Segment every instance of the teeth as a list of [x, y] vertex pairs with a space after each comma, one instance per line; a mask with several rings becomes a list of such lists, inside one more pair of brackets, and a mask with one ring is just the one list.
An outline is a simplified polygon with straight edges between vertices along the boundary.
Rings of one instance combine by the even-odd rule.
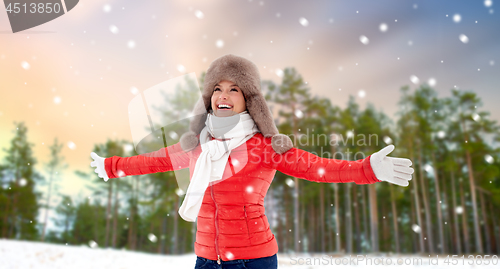
[[231, 106], [225, 104], [221, 104], [217, 107], [220, 108], [231, 108]]

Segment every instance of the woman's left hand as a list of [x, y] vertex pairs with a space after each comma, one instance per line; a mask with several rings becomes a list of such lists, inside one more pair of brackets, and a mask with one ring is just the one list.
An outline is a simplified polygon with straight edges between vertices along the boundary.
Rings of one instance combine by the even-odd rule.
[[410, 167], [412, 163], [410, 159], [403, 158], [399, 158], [387, 157], [387, 155], [394, 150], [395, 146], [394, 145], [390, 145], [371, 155], [370, 159], [370, 163], [373, 171], [377, 179], [388, 182], [405, 187], [409, 185], [409, 182], [412, 178], [411, 174], [414, 172], [414, 169]]

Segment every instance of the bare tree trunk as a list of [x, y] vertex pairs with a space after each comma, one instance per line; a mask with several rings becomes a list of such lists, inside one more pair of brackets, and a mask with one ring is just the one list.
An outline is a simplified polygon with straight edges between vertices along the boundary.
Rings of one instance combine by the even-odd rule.
[[448, 194], [447, 194], [449, 189], [447, 185], [448, 181], [445, 177], [443, 172], [443, 176], [444, 180], [441, 180], [443, 192], [442, 191], [443, 197], [443, 203], [445, 206], [445, 211], [444, 209], [443, 214], [444, 224], [446, 225], [444, 229], [444, 238], [446, 246], [447, 251], [448, 253], [452, 252], [457, 253], [454, 249], [454, 244], [452, 243], [453, 239], [453, 225], [452, 227], [453, 221], [450, 217], [451, 215], [449, 210], [453, 208], [449, 205], [451, 204], [448, 199]]
[[10, 196], [8, 192], [6, 195], [7, 196], [4, 213], [3, 221], [4, 225], [2, 228], [2, 238], [10, 238], [8, 237], [7, 236], [7, 229], [9, 225], [8, 220], [8, 218], [10, 214], [9, 208], [10, 206], [10, 200], [11, 200], [9, 196]]
[[[443, 221], [441, 205], [442, 203], [439, 184], [439, 172], [437, 166], [437, 164], [434, 151], [431, 153], [433, 164], [434, 162], [434, 170], [436, 194], [436, 205], [438, 216], [438, 227], [439, 231], [440, 249], [441, 254], [443, 254], [447, 251], [444, 238]], [[431, 229], [428, 229], [430, 233], [431, 233]]]
[[[477, 253], [483, 253], [483, 251], [479, 221], [479, 215], [477, 207], [475, 179], [474, 179], [472, 163], [470, 153], [468, 149], [465, 149], [469, 180], [470, 190], [473, 209], [474, 223], [476, 250]], [[468, 137], [465, 123], [462, 120], [462, 126], [463, 128], [465, 141], [468, 141]]]
[[320, 219], [319, 223], [320, 227], [320, 235], [319, 237], [321, 245], [321, 252], [324, 253], [325, 251], [325, 241], [326, 237], [325, 232], [325, 210], [324, 203], [325, 205], [324, 190], [324, 185], [321, 185], [320, 188], [319, 202], [320, 204]]
[[[363, 231], [364, 229], [363, 236], [363, 240], [367, 242], [367, 243], [370, 242], [370, 236], [368, 227], [369, 219], [368, 214], [367, 197], [366, 193], [368, 186], [366, 185], [361, 185], [362, 201], [363, 221]], [[370, 246], [370, 244], [366, 244], [369, 246]]]
[[466, 253], [470, 253], [470, 245], [468, 244], [469, 240], [468, 224], [466, 215], [467, 213], [464, 195], [463, 187], [463, 183], [461, 182], [460, 181], [460, 186], [461, 202], [463, 209], [462, 216], [462, 220], [464, 236], [464, 244]]
[[333, 202], [331, 198], [331, 187], [330, 189], [331, 184], [327, 184], [328, 189], [327, 187], [326, 197], [328, 205], [327, 216], [328, 216], [327, 221], [327, 228], [328, 246], [328, 250], [326, 251], [330, 252], [333, 251], [333, 232], [331, 228], [332, 228], [333, 224], [332, 218], [333, 214]]
[[346, 244], [346, 253], [352, 253], [352, 236], [353, 238], [352, 229], [352, 220], [350, 192], [351, 184], [347, 183], [349, 184], [344, 184], [345, 188], [345, 194], [344, 192], [345, 198], [345, 211], [346, 209], [345, 218], [345, 224]]
[[105, 247], [108, 247], [109, 239], [110, 220], [111, 204], [112, 199], [112, 195], [113, 187], [112, 189], [113, 183], [115, 181], [111, 181], [110, 183], [109, 181], [108, 194], [108, 200], [106, 214], [106, 223], [105, 242]]
[[452, 211], [454, 222], [455, 235], [454, 237], [456, 241], [455, 245], [457, 250], [457, 253], [462, 253], [461, 243], [461, 239], [459, 225], [459, 221], [458, 216], [456, 212], [457, 205], [456, 198], [456, 194], [455, 179], [454, 174], [452, 169], [451, 171], [451, 175], [452, 191], [452, 195], [453, 209]]
[[358, 190], [359, 186], [356, 185], [352, 187], [353, 191], [353, 195], [352, 196], [355, 201], [353, 202], [353, 206], [355, 217], [355, 237], [356, 249], [356, 253], [360, 253], [362, 252], [361, 245], [361, 230], [360, 226], [359, 205], [359, 195]]
[[492, 253], [491, 240], [490, 242], [491, 237], [490, 236], [489, 224], [486, 212], [486, 205], [484, 201], [484, 191], [481, 191], [480, 196], [480, 200], [482, 213], [484, 229], [485, 233], [486, 249], [487, 253]]
[[[174, 225], [174, 244], [173, 246], [174, 254], [178, 254], [179, 253], [178, 244], [178, 211], [177, 213], [175, 209], [174, 211], [173, 217]], [[174, 208], [176, 209], [179, 208], [179, 196], [176, 195], [176, 199]]]
[[[159, 246], [160, 244], [159, 254], [167, 254], [166, 246], [166, 242], [165, 242], [167, 237], [165, 236], [167, 232], [166, 233], [167, 223], [167, 217], [164, 213], [162, 220], [161, 229], [160, 242]], [[174, 250], [175, 252], [175, 247]]]
[[[418, 233], [412, 232], [412, 245], [413, 251], [410, 252], [414, 253], [418, 253], [419, 251], [419, 247], [417, 242], [419, 242], [419, 238], [421, 238], [421, 233]], [[416, 218], [415, 214], [416, 208], [414, 199], [411, 199], [410, 197], [410, 220], [411, 225], [414, 225], [416, 222]], [[417, 184], [410, 184], [413, 186], [412, 190], [409, 192], [414, 193], [415, 188], [414, 186]], [[423, 243], [422, 241], [422, 245], [423, 247]]]
[[419, 170], [420, 182], [422, 189], [422, 193], [423, 197], [422, 197], [424, 204], [425, 214], [426, 224], [426, 228], [421, 230], [427, 235], [427, 239], [429, 251], [429, 253], [434, 253], [433, 233], [432, 228], [431, 213], [429, 204], [426, 192], [426, 189], [423, 174], [424, 176], [423, 168], [422, 149], [419, 145], [418, 157], [419, 163]]
[[490, 201], [489, 204], [488, 202], [489, 206], [490, 215], [492, 219], [493, 227], [493, 233], [496, 241], [495, 244], [496, 253], [499, 254], [500, 254], [500, 233], [498, 230], [498, 226], [496, 219], [497, 215], [493, 209], [492, 203]]
[[[418, 173], [415, 171], [414, 179], [415, 183], [411, 185], [413, 185], [414, 196], [415, 204], [415, 211], [419, 228], [420, 228], [419, 237], [420, 252], [421, 254], [425, 252], [424, 235], [423, 222], [421, 216], [421, 211], [419, 197], [418, 187], [419, 183], [418, 180], [419, 176], [422, 178], [420, 175], [422, 173], [422, 169], [420, 169]], [[412, 160], [414, 160], [413, 151], [413, 144], [410, 140], [410, 156]], [[419, 163], [419, 167], [421, 167], [421, 163]]]
[[335, 229], [336, 247], [336, 251], [339, 252], [341, 251], [340, 232], [340, 228], [339, 209], [338, 188], [338, 184], [334, 184], [334, 188], [335, 212]]
[[394, 233], [393, 231], [395, 243], [395, 251], [396, 253], [400, 253], [399, 239], [398, 224], [398, 217], [395, 200], [394, 189], [393, 185], [392, 184], [390, 185], [391, 199], [392, 211], [393, 219]]
[[115, 198], [114, 206], [113, 221], [112, 241], [112, 247], [114, 248], [116, 247], [118, 230], [117, 229], [118, 217], [119, 197], [119, 180], [116, 180], [116, 188], [115, 193], [116, 191]]
[[134, 183], [135, 177], [131, 177], [131, 184], [132, 188], [131, 199], [130, 211], [129, 213], [130, 215], [128, 229], [128, 245], [130, 250], [134, 250], [133, 241], [133, 232], [135, 217], [134, 219], [135, 215], [134, 213], [136, 204], [135, 198], [135, 194]]
[[371, 235], [371, 240], [372, 252], [378, 253], [379, 251], [379, 246], [378, 225], [378, 213], [377, 204], [376, 189], [374, 184], [372, 184], [368, 186], [368, 192], [370, 203], [369, 205], [370, 209], [370, 213]]
[[41, 241], [44, 242], [45, 240], [45, 236], [48, 218], [48, 214], [50, 209], [50, 202], [52, 185], [53, 173], [53, 168], [52, 168], [50, 173], [49, 182], [49, 186], [48, 195], [46, 203], [44, 221], [41, 238]]

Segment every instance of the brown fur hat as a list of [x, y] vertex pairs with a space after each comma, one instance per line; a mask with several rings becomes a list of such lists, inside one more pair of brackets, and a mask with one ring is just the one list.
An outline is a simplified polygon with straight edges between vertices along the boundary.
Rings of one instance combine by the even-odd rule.
[[195, 105], [194, 114], [197, 115], [191, 119], [190, 126], [190, 131], [184, 134], [180, 139], [181, 147], [186, 151], [193, 149], [198, 145], [198, 140], [197, 136], [205, 126], [207, 112], [211, 111], [211, 99], [214, 86], [221, 81], [226, 80], [236, 83], [243, 93], [246, 101], [246, 108], [262, 134], [266, 137], [272, 137], [272, 146], [276, 153], [282, 154], [293, 147], [292, 141], [288, 136], [279, 134], [275, 124], [270, 110], [261, 91], [261, 84], [260, 77], [257, 66], [247, 59], [234, 55], [228, 54], [213, 61], [207, 71], [204, 82], [202, 95], [202, 99]]

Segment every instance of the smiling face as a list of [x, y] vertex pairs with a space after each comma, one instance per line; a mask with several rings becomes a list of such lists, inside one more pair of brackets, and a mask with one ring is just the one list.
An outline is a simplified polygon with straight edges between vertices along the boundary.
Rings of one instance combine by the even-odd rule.
[[243, 93], [239, 87], [235, 83], [225, 80], [220, 82], [214, 86], [213, 93], [211, 99], [211, 106], [215, 116], [221, 117], [225, 117], [232, 116], [236, 114], [240, 113], [246, 110], [245, 99]]

